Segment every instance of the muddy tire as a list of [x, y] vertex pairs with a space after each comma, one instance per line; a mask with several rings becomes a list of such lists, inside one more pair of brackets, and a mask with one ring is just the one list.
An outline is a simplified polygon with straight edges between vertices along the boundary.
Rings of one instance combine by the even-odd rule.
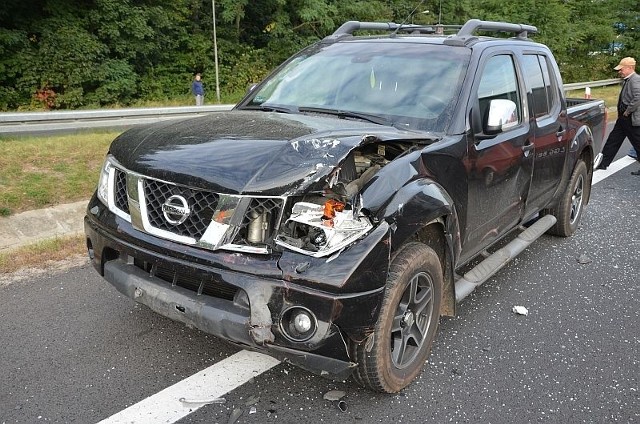
[[438, 256], [433, 249], [421, 243], [412, 242], [404, 246], [393, 259], [387, 281], [387, 286], [380, 314], [372, 336], [361, 344], [352, 346], [352, 353], [358, 364], [353, 378], [363, 386], [378, 392], [393, 393], [400, 391], [418, 377], [429, 355], [437, 331], [442, 294], [443, 274]]
[[564, 192], [557, 207], [544, 210], [542, 214], [553, 214], [557, 219], [557, 223], [546, 232], [550, 234], [566, 237], [573, 235], [579, 224], [584, 211], [584, 208], [589, 190], [589, 181], [587, 173], [587, 168], [584, 162], [580, 160], [575, 167], [570, 180]]

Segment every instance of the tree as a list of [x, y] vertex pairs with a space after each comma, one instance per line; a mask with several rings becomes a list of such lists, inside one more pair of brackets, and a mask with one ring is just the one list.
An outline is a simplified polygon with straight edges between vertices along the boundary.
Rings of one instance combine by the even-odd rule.
[[640, 4], [635, 0], [619, 0], [619, 5], [616, 9], [618, 12], [614, 23], [615, 35], [611, 40], [610, 48], [612, 53], [618, 57], [623, 57], [630, 56], [640, 60]]
[[[125, 105], [141, 100], [186, 99], [193, 73], [203, 72], [208, 89], [214, 73], [212, 15], [211, 0], [22, 0], [5, 0], [0, 12], [0, 108], [4, 110], [28, 107], [74, 108], [118, 104]], [[564, 80], [571, 82], [612, 77], [611, 69], [623, 55], [640, 57], [639, 6], [635, 0], [462, 0], [451, 1], [429, 0], [351, 0], [216, 0], [221, 92], [237, 100], [249, 85], [263, 79], [267, 73], [296, 51], [332, 33], [340, 25], [347, 20], [384, 21], [429, 24], [462, 24], [469, 18], [526, 23], [537, 26], [540, 32], [532, 36], [534, 40], [549, 45], [558, 60]]]

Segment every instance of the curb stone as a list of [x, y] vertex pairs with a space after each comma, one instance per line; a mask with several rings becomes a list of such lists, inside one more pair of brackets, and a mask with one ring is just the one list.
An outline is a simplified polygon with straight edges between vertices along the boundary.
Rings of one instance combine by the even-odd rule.
[[48, 239], [65, 236], [70, 236], [83, 233], [83, 220], [88, 200], [59, 205], [43, 209], [28, 211], [7, 217], [0, 217], [0, 253]]

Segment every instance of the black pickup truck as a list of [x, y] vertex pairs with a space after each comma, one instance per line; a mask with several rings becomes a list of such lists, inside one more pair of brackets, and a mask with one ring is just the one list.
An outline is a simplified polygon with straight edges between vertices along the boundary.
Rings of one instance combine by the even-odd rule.
[[[440, 317], [454, 315], [456, 304], [544, 232], [567, 237], [576, 231], [589, 198], [594, 161], [602, 143], [606, 120], [603, 101], [581, 101], [568, 109], [557, 64], [548, 48], [527, 38], [537, 30], [529, 25], [470, 20], [454, 34], [443, 34], [442, 28], [386, 23], [347, 22], [330, 36], [294, 55], [248, 94], [232, 111], [132, 128], [113, 141], [85, 217], [86, 244], [94, 267], [119, 291], [159, 313], [246, 348], [261, 351], [323, 375], [345, 378], [351, 374], [358, 383], [377, 391], [397, 393], [420, 374], [434, 340]], [[482, 31], [512, 33], [512, 39], [475, 35]], [[353, 36], [360, 29], [377, 35]]]

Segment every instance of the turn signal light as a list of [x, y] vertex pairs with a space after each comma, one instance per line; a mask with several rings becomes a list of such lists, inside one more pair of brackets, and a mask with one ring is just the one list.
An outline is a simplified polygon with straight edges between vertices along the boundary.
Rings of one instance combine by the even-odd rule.
[[331, 227], [333, 227], [333, 219], [336, 215], [336, 212], [341, 212], [344, 210], [345, 204], [334, 199], [330, 199], [325, 202], [324, 207], [323, 217], [322, 218], [324, 225]]

